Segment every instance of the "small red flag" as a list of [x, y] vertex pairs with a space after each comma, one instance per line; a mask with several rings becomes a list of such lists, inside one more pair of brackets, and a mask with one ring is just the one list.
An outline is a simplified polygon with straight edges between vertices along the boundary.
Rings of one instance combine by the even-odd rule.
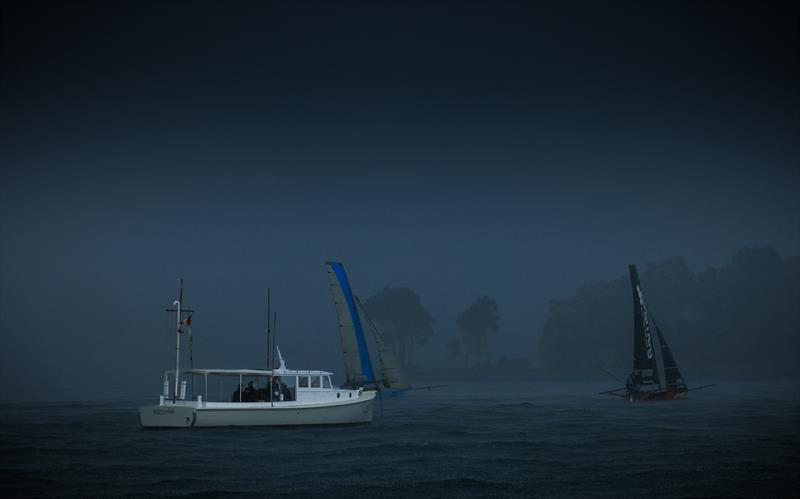
[[188, 317], [180, 322], [181, 325], [186, 325], [191, 326], [191, 323], [192, 317], [190, 314]]

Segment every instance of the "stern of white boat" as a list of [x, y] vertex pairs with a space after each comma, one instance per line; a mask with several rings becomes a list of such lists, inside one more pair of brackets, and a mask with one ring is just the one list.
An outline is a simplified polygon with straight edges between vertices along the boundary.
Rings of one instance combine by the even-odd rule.
[[195, 408], [181, 405], [174, 405], [167, 403], [163, 405], [144, 406], [139, 409], [140, 422], [143, 428], [169, 428], [190, 427], [194, 425], [195, 421]]

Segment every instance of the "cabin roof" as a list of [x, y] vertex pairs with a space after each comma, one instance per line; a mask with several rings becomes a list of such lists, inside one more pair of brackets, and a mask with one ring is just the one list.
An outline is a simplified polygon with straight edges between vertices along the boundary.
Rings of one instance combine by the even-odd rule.
[[[277, 376], [296, 375], [332, 375], [333, 373], [325, 371], [315, 370], [305, 370], [283, 369], [268, 370], [248, 369], [181, 369], [182, 374], [212, 375], [231, 376], [268, 376], [273, 375]], [[174, 370], [167, 370], [164, 374], [174, 374]]]

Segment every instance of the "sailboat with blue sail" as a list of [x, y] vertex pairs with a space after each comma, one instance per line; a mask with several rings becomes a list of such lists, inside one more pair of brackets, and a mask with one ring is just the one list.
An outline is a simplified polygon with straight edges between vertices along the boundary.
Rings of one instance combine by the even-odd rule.
[[[352, 388], [406, 390], [412, 388], [389, 343], [369, 316], [365, 308], [354, 294], [343, 265], [339, 262], [327, 261], [325, 264], [331, 288], [343, 353], [346, 379], [343, 386]], [[376, 344], [379, 372], [375, 371], [366, 340], [363, 318], [369, 326]]]

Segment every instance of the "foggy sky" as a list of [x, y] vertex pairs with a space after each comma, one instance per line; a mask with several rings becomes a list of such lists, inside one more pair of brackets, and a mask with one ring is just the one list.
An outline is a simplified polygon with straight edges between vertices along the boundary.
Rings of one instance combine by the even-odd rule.
[[229, 7], [214, 3], [61, 3], [13, 2], [2, 5], [0, 233], [0, 396], [7, 398], [33, 368], [33, 382], [59, 390], [76, 383], [95, 391], [141, 388], [159, 391], [161, 372], [170, 366], [175, 341], [164, 309], [175, 299], [179, 277], [187, 279], [187, 304], [195, 308], [195, 360], [204, 367], [254, 367], [264, 365], [265, 289], [271, 286], [278, 317], [278, 341], [291, 367], [329, 369], [342, 376], [341, 354], [324, 260], [343, 261], [355, 291], [364, 299], [387, 285], [412, 287], [436, 320], [434, 340], [420, 353], [420, 364], [448, 363], [444, 346], [456, 333], [455, 318], [478, 295], [489, 294], [500, 304], [500, 333], [491, 342], [491, 353], [533, 358], [550, 299], [570, 295], [580, 283], [623, 275], [627, 266], [682, 255], [695, 270], [722, 263], [740, 247], [771, 244], [784, 256], [800, 252], [800, 170], [798, 166], [798, 8], [789, 4], [664, 2], [656, 5], [510, 2], [352, 3], [241, 2]]

